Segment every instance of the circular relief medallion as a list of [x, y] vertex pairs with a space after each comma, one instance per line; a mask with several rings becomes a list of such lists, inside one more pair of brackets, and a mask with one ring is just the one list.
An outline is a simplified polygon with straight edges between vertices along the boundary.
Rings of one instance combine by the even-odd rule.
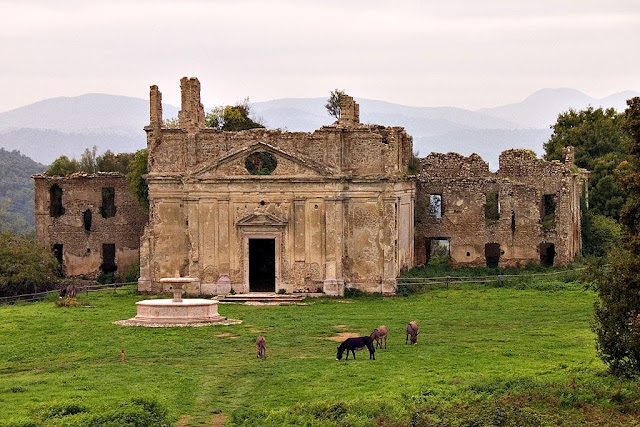
[[269, 175], [276, 169], [277, 165], [277, 161], [275, 157], [271, 153], [262, 151], [260, 152], [255, 152], [249, 155], [245, 160], [245, 166], [248, 172], [253, 175]]

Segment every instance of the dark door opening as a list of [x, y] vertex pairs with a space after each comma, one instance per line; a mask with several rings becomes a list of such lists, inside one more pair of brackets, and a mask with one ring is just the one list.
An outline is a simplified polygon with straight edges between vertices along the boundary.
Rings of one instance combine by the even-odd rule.
[[485, 250], [486, 266], [491, 268], [495, 268], [499, 266], [500, 251], [500, 247], [499, 243], [486, 243], [485, 246]]
[[249, 287], [250, 292], [275, 292], [275, 239], [249, 239]]
[[101, 269], [104, 273], [108, 273], [113, 272], [117, 270], [117, 266], [115, 260], [115, 255], [116, 253], [115, 248], [115, 244], [102, 244], [102, 262]]
[[554, 262], [555, 253], [555, 249], [554, 244], [550, 243], [542, 243], [539, 245], [540, 259], [540, 264], [547, 266], [553, 266]]
[[59, 264], [58, 274], [62, 277], [63, 273], [63, 244], [54, 244], [53, 247], [53, 252], [54, 256], [58, 262]]

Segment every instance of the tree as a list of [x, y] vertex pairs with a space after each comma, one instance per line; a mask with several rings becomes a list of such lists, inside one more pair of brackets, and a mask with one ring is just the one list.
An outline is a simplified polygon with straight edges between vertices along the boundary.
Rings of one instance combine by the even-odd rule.
[[136, 152], [132, 160], [128, 166], [128, 173], [125, 175], [131, 192], [138, 201], [144, 208], [145, 212], [149, 212], [148, 188], [147, 181], [142, 177], [148, 173], [148, 149], [143, 149]]
[[97, 148], [95, 144], [90, 151], [89, 148], [85, 148], [85, 150], [80, 159], [78, 163], [79, 171], [91, 174], [97, 172], [96, 158]]
[[341, 118], [341, 102], [346, 95], [346, 93], [342, 90], [336, 89], [331, 91], [330, 95], [325, 106], [329, 114], [337, 119]]
[[123, 153], [115, 154], [108, 149], [104, 154], [96, 158], [96, 165], [97, 171], [104, 172], [119, 172], [125, 175], [128, 171], [128, 165], [133, 159], [136, 153]]
[[629, 106], [625, 112], [626, 122], [623, 128], [629, 137], [627, 145], [630, 156], [617, 169], [618, 182], [627, 193], [626, 201], [620, 213], [623, 247], [610, 258], [610, 265], [606, 268], [601, 260], [600, 265], [592, 265], [590, 270], [591, 280], [599, 294], [594, 306], [595, 318], [593, 329], [597, 336], [597, 350], [600, 357], [610, 368], [614, 374], [640, 376], [640, 98], [636, 97], [626, 102]]
[[589, 207], [593, 213], [619, 219], [620, 210], [625, 200], [625, 193], [614, 178], [614, 172], [616, 168], [627, 156], [625, 145], [629, 138], [622, 128], [626, 120], [624, 113], [618, 113], [613, 109], [606, 109], [589, 107], [580, 111], [570, 110], [559, 114], [557, 121], [552, 127], [553, 133], [549, 140], [544, 145], [545, 151], [544, 160], [562, 160], [562, 148], [572, 145], [575, 149], [575, 162], [578, 167], [585, 168], [591, 171], [589, 182]]
[[250, 118], [251, 111], [248, 97], [234, 106], [221, 106], [213, 109], [205, 115], [205, 122], [207, 126], [220, 130], [227, 131], [239, 131], [265, 127], [264, 125]]
[[22, 294], [46, 291], [54, 288], [58, 280], [59, 265], [52, 252], [32, 239], [3, 231], [0, 235], [0, 296], [10, 296]]
[[44, 173], [51, 176], [63, 176], [74, 173], [79, 171], [79, 167], [78, 162], [74, 159], [69, 160], [68, 156], [62, 155], [52, 162], [51, 166]]

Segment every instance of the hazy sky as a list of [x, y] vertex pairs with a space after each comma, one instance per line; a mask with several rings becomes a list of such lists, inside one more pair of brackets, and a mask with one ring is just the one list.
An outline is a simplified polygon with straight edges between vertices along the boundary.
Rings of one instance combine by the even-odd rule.
[[572, 87], [597, 98], [625, 90], [640, 90], [640, 0], [520, 0], [356, 1], [344, 0], [292, 1], [210, 0], [0, 0], [0, 112], [47, 98], [98, 92], [147, 98], [150, 84], [158, 84], [166, 102], [179, 106], [179, 79], [183, 76], [198, 76], [202, 85], [203, 104], [210, 106], [233, 102], [248, 96], [254, 101], [291, 97], [323, 97], [336, 87], [354, 96], [418, 106], [452, 106], [478, 108], [518, 102], [542, 87]]

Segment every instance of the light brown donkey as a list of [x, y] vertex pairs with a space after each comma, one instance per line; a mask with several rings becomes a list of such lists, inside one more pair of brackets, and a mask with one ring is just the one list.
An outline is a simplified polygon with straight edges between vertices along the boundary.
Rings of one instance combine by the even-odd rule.
[[266, 356], [266, 341], [264, 337], [263, 336], [259, 336], [256, 340], [257, 357], [260, 358], [265, 358]]
[[382, 341], [384, 337], [384, 347], [386, 350], [387, 344], [387, 338], [388, 330], [386, 326], [382, 325], [377, 328], [376, 327], [371, 335], [371, 338], [375, 340], [377, 348], [382, 348]]

